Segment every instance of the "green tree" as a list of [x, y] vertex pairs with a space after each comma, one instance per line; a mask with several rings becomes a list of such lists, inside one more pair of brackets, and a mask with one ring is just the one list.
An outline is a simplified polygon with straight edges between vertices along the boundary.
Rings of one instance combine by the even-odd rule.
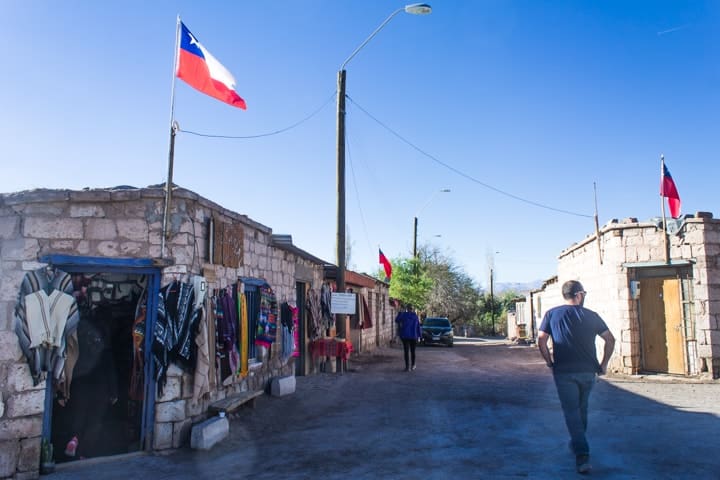
[[416, 259], [411, 257], [406, 259], [398, 258], [391, 260], [393, 271], [390, 286], [390, 296], [399, 300], [404, 304], [411, 304], [417, 309], [424, 309], [427, 302], [428, 295], [432, 288], [432, 281], [427, 275], [427, 268]]
[[427, 315], [442, 316], [447, 316], [453, 324], [463, 325], [472, 323], [472, 319], [477, 316], [478, 310], [477, 301], [479, 297], [479, 290], [471, 278], [447, 255], [441, 253], [437, 248], [421, 247], [418, 256], [421, 263], [425, 265], [427, 273], [433, 284], [425, 307]]
[[[412, 304], [420, 313], [430, 316], [447, 316], [454, 325], [481, 325], [483, 312], [489, 310], [485, 309], [481, 291], [475, 283], [453, 259], [436, 248], [421, 245], [418, 249], [418, 257], [399, 257], [391, 260], [393, 271], [390, 287], [390, 296], [399, 300], [404, 304]], [[377, 272], [377, 278], [385, 279], [384, 270], [380, 267]]]

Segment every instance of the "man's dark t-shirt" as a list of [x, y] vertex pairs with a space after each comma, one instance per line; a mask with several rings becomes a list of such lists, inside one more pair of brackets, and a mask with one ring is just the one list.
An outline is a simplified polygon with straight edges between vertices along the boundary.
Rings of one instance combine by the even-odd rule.
[[593, 311], [580, 306], [568, 305], [562, 305], [551, 309], [545, 314], [539, 329], [552, 337], [554, 366], [554, 373], [600, 373], [601, 371], [595, 347], [595, 337], [608, 330], [607, 326], [600, 316]]

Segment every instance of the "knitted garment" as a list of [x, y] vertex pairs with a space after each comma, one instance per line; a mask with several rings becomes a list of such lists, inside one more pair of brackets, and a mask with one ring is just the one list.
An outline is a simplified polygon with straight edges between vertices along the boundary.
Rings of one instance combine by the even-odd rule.
[[321, 287], [320, 298], [322, 324], [324, 329], [329, 329], [334, 325], [334, 321], [333, 316], [331, 313], [331, 303], [332, 293], [331, 289], [329, 285], [324, 282]]
[[315, 289], [309, 289], [306, 295], [305, 304], [307, 315], [310, 339], [313, 340], [320, 338], [324, 336], [322, 321], [322, 317], [320, 301], [320, 297]]
[[167, 367], [172, 363], [176, 363], [186, 370], [190, 369], [194, 362], [194, 334], [200, 313], [198, 309], [194, 309], [194, 288], [192, 284], [174, 281], [160, 290], [158, 302], [158, 312], [153, 341], [153, 354], [156, 379], [158, 383], [158, 391], [161, 396], [166, 381]]
[[42, 268], [26, 273], [22, 282], [14, 312], [14, 328], [19, 340], [20, 347], [29, 364], [35, 386], [43, 380], [46, 372], [52, 372], [53, 378], [60, 383], [65, 377], [65, 362], [68, 344], [75, 346], [75, 342], [68, 342], [69, 338], [76, 332], [79, 319], [77, 304], [73, 295], [73, 286], [71, 276], [65, 272], [50, 268]]
[[260, 307], [258, 316], [257, 329], [255, 340], [256, 345], [268, 347], [276, 340], [277, 324], [278, 306], [275, 294], [270, 286], [266, 284], [259, 287], [260, 299]]

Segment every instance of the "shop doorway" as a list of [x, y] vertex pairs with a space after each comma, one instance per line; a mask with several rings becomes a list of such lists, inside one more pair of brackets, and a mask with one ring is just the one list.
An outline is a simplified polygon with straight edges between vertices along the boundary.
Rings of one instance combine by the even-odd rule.
[[52, 257], [48, 262], [71, 275], [80, 317], [77, 330], [77, 354], [68, 388], [60, 389], [48, 384], [42, 437], [52, 443], [56, 463], [128, 453], [148, 449], [151, 443], [152, 413], [155, 392], [150, 357], [151, 333], [154, 327], [160, 276], [159, 268], [142, 268], [143, 260], [91, 259], [84, 257]]

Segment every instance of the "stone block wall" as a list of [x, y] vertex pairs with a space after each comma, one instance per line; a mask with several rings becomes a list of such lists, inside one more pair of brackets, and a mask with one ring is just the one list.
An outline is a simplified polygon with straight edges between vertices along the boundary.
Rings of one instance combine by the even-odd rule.
[[[220, 288], [236, 282], [239, 276], [262, 278], [275, 290], [279, 302], [286, 300], [303, 301], [295, 298], [296, 267], [312, 273], [312, 286], [319, 290], [323, 277], [323, 267], [270, 246], [271, 229], [184, 189], [174, 189], [164, 255], [161, 251], [164, 202], [163, 188], [138, 189], [62, 190], [37, 190], [0, 195], [0, 423], [0, 478], [38, 475], [39, 450], [44, 404], [45, 381], [33, 387], [27, 364], [21, 353], [13, 327], [13, 312], [22, 279], [26, 272], [44, 266], [37, 260], [46, 254], [58, 254], [112, 258], [170, 258], [172, 265], [162, 269], [162, 285], [176, 278], [183, 278], [212, 269], [214, 278], [210, 288]], [[178, 447], [188, 441], [191, 424], [203, 418], [210, 402], [242, 390], [262, 390], [272, 376], [293, 375], [293, 365], [281, 364], [273, 348], [274, 355], [257, 366], [249, 376], [210, 394], [196, 405], [191, 402], [192, 376], [175, 368], [168, 377], [168, 387], [156, 405], [153, 446], [158, 449]], [[243, 225], [243, 257], [238, 265], [212, 265], [207, 258], [209, 217], [222, 222]]]
[[[665, 262], [665, 250], [662, 228], [655, 223], [639, 222], [634, 219], [627, 219], [619, 223], [612, 222], [602, 228], [600, 233], [601, 263], [596, 236], [592, 235], [561, 253], [558, 265], [559, 284], [571, 279], [580, 280], [589, 293], [585, 305], [601, 314], [616, 339], [616, 347], [610, 366], [611, 370], [627, 374], [636, 374], [640, 366], [641, 351], [639, 321], [636, 301], [631, 298], [629, 273], [624, 263]], [[699, 213], [695, 218], [687, 218], [677, 232], [669, 236], [670, 258], [674, 260], [688, 260], [693, 262], [693, 293], [694, 299], [692, 319], [695, 323], [699, 363], [716, 377], [720, 375], [720, 349], [718, 317], [720, 313], [720, 221]], [[598, 346], [599, 353], [603, 344], [600, 340]]]
[[376, 282], [373, 288], [362, 288], [360, 292], [368, 301], [368, 307], [371, 311], [372, 320], [373, 324], [372, 327], [361, 329], [359, 336], [361, 344], [355, 348], [356, 352], [370, 352], [374, 350], [379, 346], [388, 346], [394, 335], [393, 325], [394, 315], [392, 319], [388, 318], [392, 315], [391, 308], [388, 298], [389, 289], [387, 285], [381, 282]]

